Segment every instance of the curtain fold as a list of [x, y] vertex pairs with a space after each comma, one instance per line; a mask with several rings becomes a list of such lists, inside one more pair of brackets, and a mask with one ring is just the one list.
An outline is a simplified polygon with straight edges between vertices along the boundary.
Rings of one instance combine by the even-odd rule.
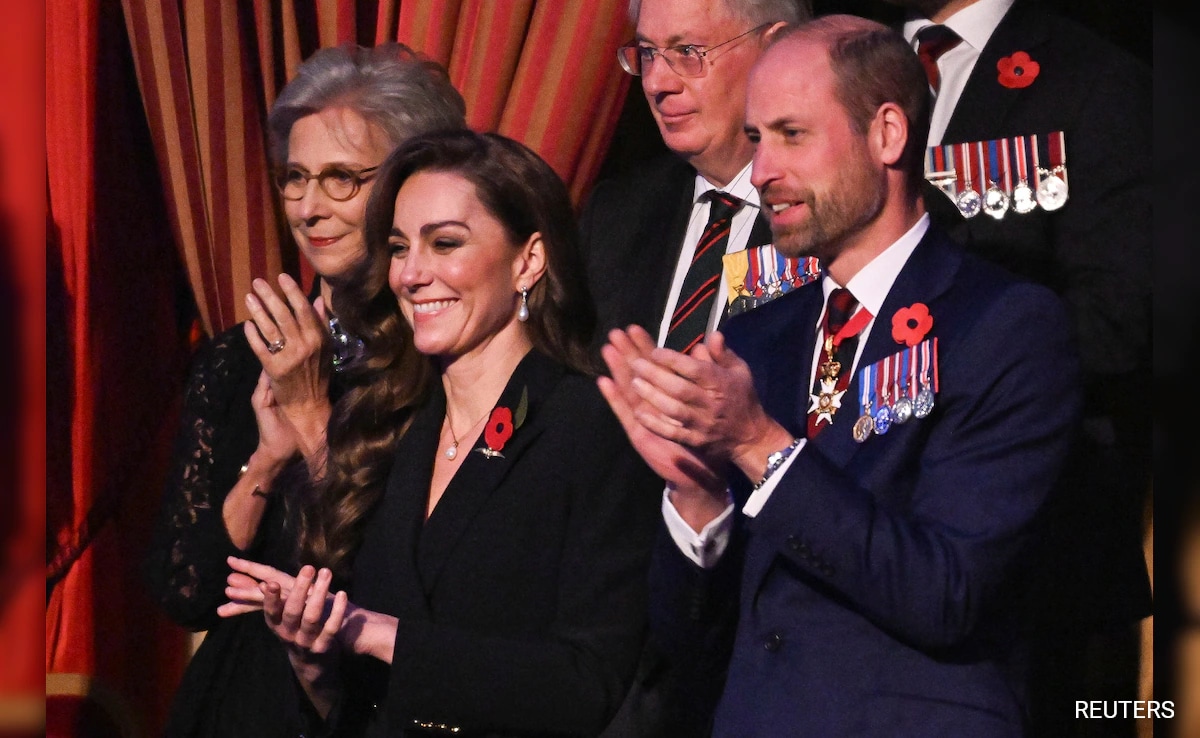
[[249, 52], [259, 53], [263, 30], [255, 21], [269, 21], [266, 7], [241, 3], [212, 3], [201, 0], [122, 0], [146, 116], [149, 122], [175, 238], [184, 260], [202, 323], [209, 336], [244, 319], [243, 296], [249, 292], [252, 278], [281, 272], [285, 258], [296, 261], [289, 239], [283, 239], [266, 157], [264, 63]]
[[242, 300], [253, 278], [290, 270], [308, 284], [313, 274], [288, 238], [270, 181], [265, 144], [265, 116], [278, 91], [294, 74], [299, 63], [318, 48], [350, 42], [368, 45], [396, 39], [442, 63], [467, 102], [468, 124], [475, 130], [500, 132], [525, 143], [544, 157], [563, 178], [577, 203], [582, 200], [598, 171], [630, 83], [614, 61], [615, 48], [631, 35], [622, 0], [375, 0], [314, 0], [308, 3], [262, 0], [216, 3], [194, 0], [122, 0], [143, 98], [176, 236], [206, 333], [213, 334], [247, 317]]
[[[183, 637], [148, 596], [138, 574], [161, 493], [187, 359], [181, 270], [165, 217], [146, 126], [139, 109], [120, 5], [116, 0], [52, 0], [46, 4], [45, 121], [48, 206], [46, 280], [47, 339], [46, 462], [47, 567], [45, 665], [48, 685], [88, 685], [66, 693], [70, 707], [130, 712], [142, 730], [160, 726], [170, 695], [160, 685], [176, 681], [183, 659]], [[113, 696], [104, 706], [97, 702], [100, 693]]]

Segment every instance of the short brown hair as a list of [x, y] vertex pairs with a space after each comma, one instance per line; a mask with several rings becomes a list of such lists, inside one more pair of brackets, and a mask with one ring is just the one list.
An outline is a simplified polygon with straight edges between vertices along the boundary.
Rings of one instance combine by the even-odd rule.
[[825, 43], [836, 82], [835, 93], [860, 134], [865, 134], [880, 106], [890, 102], [902, 108], [908, 122], [908, 137], [900, 164], [913, 191], [919, 191], [924, 179], [924, 157], [928, 136], [930, 113], [930, 97], [927, 77], [915, 53], [900, 33], [880, 23], [852, 15], [827, 15], [785, 30], [772, 40], [775, 44], [787, 38], [813, 38]]

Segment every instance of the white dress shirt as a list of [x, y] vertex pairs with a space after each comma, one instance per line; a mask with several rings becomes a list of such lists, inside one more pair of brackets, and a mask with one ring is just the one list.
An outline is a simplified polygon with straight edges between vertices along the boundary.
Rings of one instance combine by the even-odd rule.
[[[876, 322], [885, 300], [900, 272], [929, 227], [929, 217], [926, 213], [899, 239], [860, 270], [845, 286], [862, 306], [873, 316], [860, 333], [851, 372], [856, 371], [861, 353]], [[728, 544], [733, 521], [732, 517], [733, 505], [729, 504], [723, 513], [697, 533], [682, 518], [669, 499], [669, 489], [663, 496], [662, 510], [669, 533], [684, 555], [702, 567], [709, 568], [717, 562]], [[759, 513], [794, 460], [803, 452], [806, 441], [801, 439], [796, 449], [759, 489], [752, 493], [741, 510], [747, 517], [754, 517]], [[815, 381], [821, 347], [819, 340], [814, 340], [814, 353], [807, 387]], [[830, 294], [839, 286], [828, 276], [824, 276], [822, 284], [826, 305]], [[814, 335], [819, 334], [824, 317], [823, 311], [812, 328]], [[841, 412], [857, 412], [854, 402], [843, 404]], [[884, 329], [890, 329], [890, 315], [884, 321]]]
[[[934, 102], [931, 118], [928, 145], [933, 146], [941, 144], [944, 134], [956, 105], [981, 52], [999, 23], [1015, 0], [978, 0], [950, 16], [941, 24], [958, 34], [964, 41], [945, 53], [936, 61], [940, 77], [939, 90]], [[915, 50], [917, 46], [916, 35], [922, 29], [935, 23], [923, 17], [913, 17], [906, 21], [903, 27], [903, 34]]]
[[[708, 191], [718, 189], [745, 202], [732, 219], [726, 253], [733, 253], [745, 249], [760, 209], [759, 194], [750, 181], [751, 164], [747, 164], [725, 188], [717, 188], [697, 173], [695, 179], [692, 211], [674, 274], [665, 311], [658, 331], [657, 345], [664, 345], [673, 314], [678, 303], [686, 275], [695, 253], [697, 245], [707, 225], [711, 204], [707, 199], [701, 200], [701, 196]], [[727, 283], [722, 269], [721, 278], [710, 313], [707, 332], [715, 330], [726, 307]]]

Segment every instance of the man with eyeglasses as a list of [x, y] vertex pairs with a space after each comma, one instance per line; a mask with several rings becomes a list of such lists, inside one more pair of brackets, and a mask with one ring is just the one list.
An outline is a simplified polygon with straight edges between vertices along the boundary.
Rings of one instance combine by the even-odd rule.
[[[617, 54], [622, 68], [638, 78], [662, 138], [670, 153], [624, 176], [597, 184], [580, 221], [591, 289], [600, 318], [597, 347], [609, 329], [638, 323], [656, 336], [659, 344], [687, 352], [730, 313], [723, 255], [771, 243], [770, 232], [748, 173], [753, 148], [742, 131], [747, 75], [771, 36], [781, 27], [804, 20], [811, 14], [804, 0], [630, 0], [629, 15], [636, 25], [636, 37]], [[770, 252], [761, 260], [771, 263], [770, 274], [782, 273]]]
[[[754, 251], [772, 240], [768, 221], [761, 213], [758, 194], [749, 179], [753, 146], [743, 132], [747, 78], [771, 37], [785, 25], [801, 23], [812, 15], [808, 0], [630, 0], [628, 12], [636, 27], [635, 39], [618, 51], [618, 64], [639, 80], [662, 139], [671, 152], [622, 177], [598, 183], [589, 198], [580, 223], [590, 288], [598, 311], [597, 351], [609, 330], [639, 324], [656, 337], [657, 343], [686, 353], [730, 315], [723, 255], [740, 252], [774, 257], [774, 251]], [[677, 633], [653, 633], [631, 693], [605, 736], [701, 737], [707, 734], [717, 694], [694, 680], [699, 675], [724, 671], [731, 645], [726, 633], [701, 650], [678, 649], [659, 638], [689, 643]]]

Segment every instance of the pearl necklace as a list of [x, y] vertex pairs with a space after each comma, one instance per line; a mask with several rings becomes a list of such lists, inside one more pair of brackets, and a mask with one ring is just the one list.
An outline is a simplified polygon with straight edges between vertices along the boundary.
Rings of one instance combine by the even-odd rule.
[[[450, 433], [453, 441], [444, 453], [445, 458], [452, 461], [456, 458], [459, 445], [459, 440], [453, 429], [449, 416], [448, 409], [445, 416], [445, 424]], [[468, 433], [485, 420], [491, 413], [491, 408], [485, 414], [468, 429]]]

